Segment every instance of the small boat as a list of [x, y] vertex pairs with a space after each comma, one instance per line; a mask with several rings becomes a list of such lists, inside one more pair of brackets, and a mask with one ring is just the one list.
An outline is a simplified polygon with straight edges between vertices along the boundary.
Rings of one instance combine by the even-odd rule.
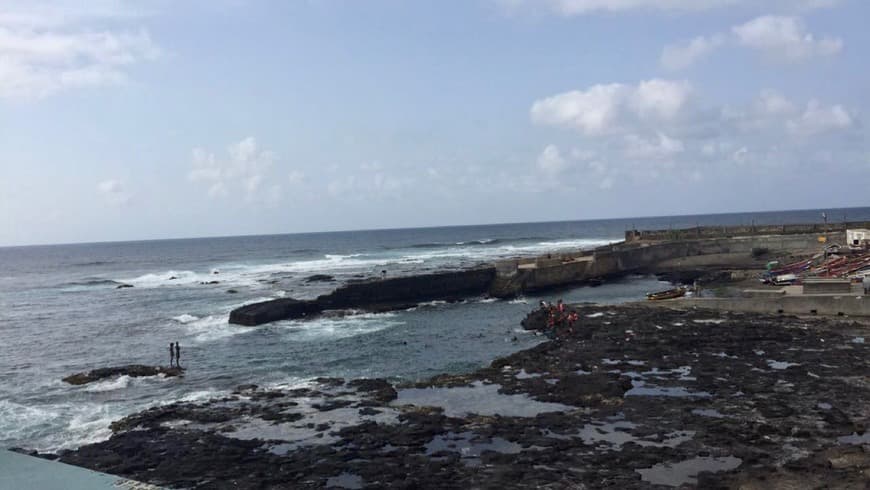
[[647, 299], [655, 301], [658, 300], [663, 300], [672, 299], [684, 296], [688, 288], [682, 287], [651, 293], [647, 293]]

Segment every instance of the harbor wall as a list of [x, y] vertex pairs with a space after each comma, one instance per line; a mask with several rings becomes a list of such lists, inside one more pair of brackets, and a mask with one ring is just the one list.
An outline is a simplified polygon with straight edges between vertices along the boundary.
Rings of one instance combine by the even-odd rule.
[[870, 317], [870, 296], [850, 294], [841, 295], [786, 295], [744, 298], [688, 298], [672, 301], [661, 302], [660, 306], [691, 307], [728, 311], [774, 314], [844, 316]]
[[774, 235], [817, 234], [839, 232], [844, 232], [848, 229], [870, 228], [870, 222], [862, 221], [850, 222], [803, 224], [769, 225], [714, 226], [704, 226], [682, 229], [652, 230], [626, 230], [625, 239], [626, 243], [641, 242], [687, 240], [749, 236]]
[[570, 285], [632, 272], [648, 272], [661, 262], [690, 256], [743, 253], [748, 254], [758, 251], [802, 253], [818, 251], [822, 245], [819, 241], [819, 236], [825, 236], [828, 243], [841, 243], [845, 238], [844, 231], [826, 234], [790, 235], [772, 235], [722, 238], [655, 243], [629, 243], [606, 246], [595, 249], [592, 254], [582, 254], [575, 256], [564, 256], [560, 259], [500, 261], [496, 266], [497, 276], [490, 290], [490, 294], [497, 297], [508, 297], [522, 293]]
[[[500, 261], [490, 267], [384, 279], [376, 279], [342, 286], [330, 294], [306, 302], [285, 298], [240, 307], [230, 313], [230, 324], [257, 325], [283, 319], [300, 318], [331, 309], [361, 309], [371, 311], [384, 311], [411, 306], [419, 302], [444, 299], [449, 300], [483, 294], [504, 298], [524, 293], [574, 285], [633, 272], [656, 272], [656, 265], [669, 260], [702, 255], [729, 254], [751, 254], [758, 251], [816, 252], [820, 249], [819, 234], [790, 234], [786, 235], [763, 235], [663, 242], [639, 242], [614, 244], [588, 251]], [[826, 233], [827, 243], [843, 243], [845, 232]]]

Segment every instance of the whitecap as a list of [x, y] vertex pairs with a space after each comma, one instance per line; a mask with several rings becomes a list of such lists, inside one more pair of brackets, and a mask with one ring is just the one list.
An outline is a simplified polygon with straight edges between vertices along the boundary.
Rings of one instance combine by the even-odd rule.
[[180, 323], [185, 324], [198, 320], [199, 320], [199, 317], [193, 315], [187, 314], [183, 314], [175, 317], [172, 317], [172, 319]]
[[217, 315], [210, 315], [185, 324], [185, 328], [188, 334], [192, 336], [196, 342], [208, 342], [251, 331], [252, 330], [229, 324], [228, 315], [223, 314]]
[[288, 329], [286, 335], [289, 339], [297, 341], [306, 341], [326, 339], [342, 339], [372, 333], [402, 325], [406, 323], [397, 319], [396, 313], [366, 313], [340, 317], [323, 317], [307, 320], [296, 320], [274, 323], [276, 327]]
[[89, 383], [84, 389], [84, 391], [91, 392], [104, 392], [117, 390], [127, 388], [131, 381], [131, 377], [127, 375], [122, 375], [113, 379], [109, 379], [93, 383]]

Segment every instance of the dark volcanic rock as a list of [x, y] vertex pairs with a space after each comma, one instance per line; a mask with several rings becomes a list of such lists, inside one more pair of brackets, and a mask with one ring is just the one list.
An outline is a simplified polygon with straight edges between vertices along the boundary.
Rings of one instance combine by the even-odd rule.
[[116, 289], [132, 288], [135, 286], [128, 284], [123, 283], [116, 286]]
[[64, 378], [64, 382], [75, 385], [80, 385], [112, 377], [124, 375], [135, 377], [156, 376], [154, 375], [162, 374], [168, 377], [183, 376], [184, 368], [156, 366], [136, 365], [127, 365], [118, 367], [100, 368], [87, 372], [77, 373]]
[[[443, 375], [398, 390], [384, 380], [321, 378], [307, 387], [272, 391], [252, 385], [239, 386], [231, 396], [201, 403], [179, 403], [153, 408], [115, 422], [111, 439], [59, 455], [62, 461], [169, 487], [198, 488], [323, 488], [342, 480], [373, 488], [605, 488], [636, 489], [653, 487], [656, 480], [681, 488], [867, 488], [870, 481], [870, 452], [866, 451], [870, 398], [870, 346], [852, 339], [868, 336], [869, 327], [830, 320], [629, 306], [579, 307], [580, 321], [573, 330], [557, 326], [550, 340], [497, 360], [473, 373]], [[504, 415], [525, 406], [524, 416]], [[682, 467], [694, 468], [698, 474], [683, 474]]]
[[362, 392], [367, 392], [371, 398], [381, 403], [387, 403], [396, 399], [397, 393], [391, 384], [382, 379], [357, 379], [349, 382], [348, 385]]
[[372, 280], [350, 283], [314, 300], [302, 301], [289, 298], [282, 298], [244, 306], [230, 312], [229, 323], [250, 326], [281, 320], [302, 318], [320, 313], [326, 310], [339, 310], [354, 309], [375, 312], [389, 311], [411, 307], [422, 301], [441, 300], [456, 301], [469, 296], [478, 295], [486, 292], [495, 276], [495, 267], [484, 267], [475, 269]]
[[300, 318], [321, 312], [322, 308], [314, 301], [302, 301], [290, 298], [281, 298], [264, 302], [246, 305], [231, 311], [229, 318], [229, 323], [248, 326], [254, 326], [278, 320]]
[[313, 282], [335, 282], [335, 278], [333, 276], [325, 274], [316, 274], [306, 277], [304, 281], [310, 283]]

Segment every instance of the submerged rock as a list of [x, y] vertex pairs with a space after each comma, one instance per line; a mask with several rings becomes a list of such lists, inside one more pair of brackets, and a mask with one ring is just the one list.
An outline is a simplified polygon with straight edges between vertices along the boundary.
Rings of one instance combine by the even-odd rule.
[[334, 282], [335, 278], [331, 275], [323, 274], [315, 274], [305, 278], [305, 282], [311, 283], [312, 282]]
[[161, 374], [168, 377], [182, 376], [184, 372], [184, 368], [157, 366], [135, 365], [126, 365], [128, 366], [112, 367], [95, 369], [90, 371], [73, 374], [62, 379], [65, 382], [74, 385], [81, 385], [108, 378], [125, 375], [132, 377], [138, 377], [155, 376]]

